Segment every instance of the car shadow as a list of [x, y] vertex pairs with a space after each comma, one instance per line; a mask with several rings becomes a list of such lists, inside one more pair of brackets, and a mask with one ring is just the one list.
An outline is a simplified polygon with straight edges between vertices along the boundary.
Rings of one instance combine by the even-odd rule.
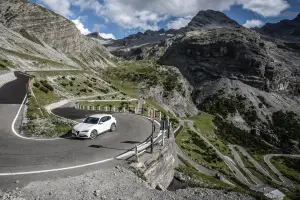
[[73, 137], [72, 132], [72, 130], [69, 130], [67, 133], [59, 137], [63, 139], [76, 140], [85, 140], [83, 138]]

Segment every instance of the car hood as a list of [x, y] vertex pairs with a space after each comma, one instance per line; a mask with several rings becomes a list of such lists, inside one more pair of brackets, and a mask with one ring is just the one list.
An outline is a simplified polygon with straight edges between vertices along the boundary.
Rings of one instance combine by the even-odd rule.
[[93, 124], [80, 123], [76, 125], [75, 124], [74, 129], [77, 131], [83, 131], [92, 129], [95, 125]]

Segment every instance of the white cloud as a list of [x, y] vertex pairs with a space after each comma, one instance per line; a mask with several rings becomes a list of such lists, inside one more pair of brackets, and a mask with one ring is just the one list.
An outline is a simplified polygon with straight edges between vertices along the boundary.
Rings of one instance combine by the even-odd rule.
[[191, 17], [188, 16], [188, 17], [179, 18], [175, 20], [171, 21], [167, 24], [168, 29], [179, 29], [186, 26], [191, 20], [193, 18]]
[[80, 31], [82, 33], [80, 34], [86, 35], [90, 33], [92, 33], [87, 29], [89, 28], [85, 28], [83, 23], [80, 21], [82, 21], [82, 17], [80, 17], [74, 20], [72, 20], [72, 21]]
[[106, 25], [104, 24], [94, 24], [93, 28], [93, 32], [100, 32], [100, 29], [105, 28], [106, 28]]
[[245, 24], [242, 25], [247, 28], [261, 27], [264, 23], [262, 21], [258, 20], [247, 20]]
[[88, 9], [94, 11], [95, 14], [104, 18], [106, 22], [113, 22], [125, 29], [129, 29], [140, 28], [144, 30], [150, 29], [153, 30], [159, 30], [158, 23], [163, 21], [171, 16], [179, 18], [176, 22], [174, 21], [170, 23], [170, 27], [178, 27], [187, 22], [186, 16], [192, 16], [196, 15], [198, 11], [210, 9], [222, 11], [228, 10], [235, 5], [240, 5], [245, 9], [250, 10], [265, 17], [271, 17], [279, 15], [289, 7], [287, 0], [208, 0], [160, 0], [105, 0], [101, 1], [97, 0], [38, 0], [42, 3], [57, 12], [67, 17], [72, 16], [72, 12], [70, 10], [71, 5], [74, 6], [80, 7], [81, 11]]
[[66, 17], [70, 17], [74, 15], [73, 14], [70, 9], [70, 5], [71, 5], [69, 0], [38, 0], [38, 3], [48, 6], [51, 9], [61, 15]]
[[265, 17], [272, 17], [280, 15], [282, 12], [288, 8], [289, 8], [289, 5], [287, 1], [285, 0], [242, 0], [241, 1], [243, 8], [248, 9], [261, 15]]
[[115, 41], [116, 37], [111, 33], [99, 33], [100, 36], [105, 39], [114, 39]]

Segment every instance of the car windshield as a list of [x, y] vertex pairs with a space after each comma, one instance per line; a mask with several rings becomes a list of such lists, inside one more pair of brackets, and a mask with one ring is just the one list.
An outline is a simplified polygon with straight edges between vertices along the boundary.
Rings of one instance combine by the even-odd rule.
[[90, 124], [97, 124], [99, 120], [99, 118], [89, 117], [83, 121], [83, 123]]

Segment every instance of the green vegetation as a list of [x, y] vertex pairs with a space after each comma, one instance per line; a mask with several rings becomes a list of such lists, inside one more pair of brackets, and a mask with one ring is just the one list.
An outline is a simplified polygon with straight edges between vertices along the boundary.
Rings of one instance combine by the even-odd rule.
[[[50, 91], [48, 94], [40, 92], [41, 91], [37, 90], [36, 91], [35, 95], [38, 97], [39, 101], [38, 101], [32, 96], [31, 95], [28, 99], [28, 104], [27, 115], [28, 123], [26, 127], [23, 128], [25, 129], [27, 134], [31, 136], [45, 136], [47, 137], [60, 136], [67, 133], [72, 128], [72, 124], [70, 123], [64, 122], [58, 119], [47, 112], [44, 108], [39, 105], [45, 103], [49, 100], [44, 99], [45, 95], [50, 95]], [[48, 96], [53, 99], [54, 101], [53, 96]]]
[[194, 183], [193, 181], [189, 181], [185, 184], [189, 187], [201, 187], [205, 188], [218, 189], [225, 190], [229, 192], [238, 192], [243, 194], [247, 194], [253, 197], [258, 200], [268, 200], [268, 198], [267, 198], [260, 193], [252, 191], [249, 191], [248, 188], [239, 187], [240, 184], [238, 183], [237, 182], [237, 187], [234, 187], [217, 179], [214, 177], [208, 176], [199, 172], [192, 166], [188, 163], [182, 160], [184, 164], [176, 168], [176, 170], [180, 172], [184, 175], [200, 181], [200, 183]]
[[75, 96], [85, 96], [100, 95], [107, 94], [111, 92], [115, 92], [115, 90], [110, 87], [110, 86], [106, 84], [101, 80], [91, 75], [85, 74], [83, 75], [72, 76], [66, 75], [62, 75], [54, 79], [54, 82], [60, 86], [56, 89], [62, 90], [62, 92], [71, 94]]
[[197, 128], [198, 127], [201, 131], [201, 132], [206, 133], [213, 133], [215, 128], [215, 127], [213, 123], [214, 116], [213, 115], [205, 114], [201, 114], [203, 115], [196, 116], [189, 118], [189, 119], [193, 121]]
[[218, 189], [229, 190], [233, 189], [233, 186], [231, 186], [221, 181], [214, 177], [203, 174], [197, 171], [194, 167], [187, 163], [184, 164], [186, 165], [181, 165], [175, 169], [180, 172], [184, 175], [200, 181], [202, 185], [198, 185], [191, 182], [188, 182], [187, 185], [189, 187], [202, 187], [214, 189]]
[[286, 200], [299, 200], [300, 194], [300, 186], [295, 186], [297, 187], [293, 188], [286, 192], [287, 198], [283, 199]]
[[193, 121], [195, 128], [201, 131], [202, 135], [207, 139], [217, 148], [224, 154], [228, 156], [231, 156], [229, 150], [226, 145], [227, 143], [224, 141], [219, 139], [215, 133], [215, 126], [213, 122], [214, 120], [214, 116], [207, 114], [201, 114], [203, 115], [196, 116], [189, 118], [189, 119]]
[[261, 138], [256, 137], [247, 131], [239, 129], [231, 123], [229, 123], [217, 116], [214, 120], [214, 124], [218, 127], [215, 131], [216, 135], [223, 141], [226, 141], [227, 143], [239, 145], [244, 147], [248, 149], [251, 153], [264, 154], [268, 152], [271, 152], [273, 149], [262, 141]]
[[214, 115], [220, 115], [224, 118], [225, 118], [229, 115], [233, 116], [234, 115], [235, 115], [237, 111], [242, 117], [250, 126], [254, 126], [256, 121], [258, 120], [257, 114], [255, 110], [253, 104], [252, 106], [248, 106], [248, 102], [246, 102], [246, 97], [244, 97], [240, 95], [235, 95], [237, 96], [231, 95], [227, 97], [223, 96], [222, 97], [223, 91], [221, 90], [220, 89], [219, 93], [214, 95], [210, 98], [205, 101], [202, 106], [203, 106], [204, 111]]
[[[272, 129], [274, 134], [275, 134], [279, 137], [280, 143], [280, 147], [289, 149], [292, 145], [291, 140], [300, 141], [300, 119], [298, 115], [293, 112], [285, 112], [287, 113], [280, 111], [273, 113], [272, 120], [273, 118], [273, 124], [270, 129]], [[300, 142], [299, 144], [299, 149], [300, 147]]]
[[187, 155], [193, 160], [206, 166], [210, 166], [212, 168], [217, 170], [226, 175], [230, 175], [231, 173], [227, 166], [226, 165], [219, 156], [218, 156], [213, 148], [208, 146], [207, 145], [200, 137], [199, 135], [188, 128], [184, 126], [184, 128], [179, 134], [176, 138], [176, 142], [186, 155]]
[[43, 106], [53, 103], [60, 100], [60, 96], [59, 98], [53, 91], [49, 91], [47, 88], [47, 92], [42, 91], [40, 88], [33, 88], [33, 92], [35, 97], [36, 97], [36, 102], [37, 100], [38, 105]]
[[134, 84], [136, 83], [126, 81], [126, 82], [118, 80], [110, 80], [106, 79], [107, 82], [111, 84], [115, 87], [119, 89], [118, 90], [122, 91], [125, 95], [128, 95], [133, 98], [137, 98], [137, 88], [136, 90], [137, 84]]
[[122, 83], [127, 82], [131, 83], [135, 85], [142, 83], [146, 84], [149, 88], [157, 85], [163, 86], [165, 92], [164, 96], [168, 96], [169, 93], [175, 90], [182, 92], [182, 86], [179, 82], [177, 73], [166, 70], [162, 70], [161, 66], [157, 65], [152, 61], [124, 61], [116, 68], [108, 68], [105, 72], [105, 76], [113, 80], [122, 80], [121, 84]]
[[294, 158], [280, 157], [276, 157], [271, 160], [271, 161], [276, 168], [285, 176], [300, 185], [300, 158]]
[[4, 59], [0, 59], [0, 70], [9, 70], [8, 66], [9, 67], [13, 66], [11, 65], [13, 64], [9, 61]]

